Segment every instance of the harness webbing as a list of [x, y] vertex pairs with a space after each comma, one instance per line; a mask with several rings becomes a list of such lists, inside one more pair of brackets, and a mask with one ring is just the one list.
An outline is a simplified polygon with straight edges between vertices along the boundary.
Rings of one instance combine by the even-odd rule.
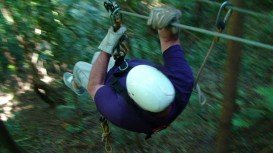
[[[157, 130], [167, 127], [168, 126], [164, 124], [154, 116], [156, 114], [148, 112], [142, 109], [138, 106], [136, 104], [133, 99], [131, 99], [125, 87], [122, 86], [119, 82], [119, 78], [127, 74], [133, 67], [128, 66], [127, 68], [121, 71], [122, 68], [119, 68], [120, 71], [114, 73], [111, 83], [111, 87], [119, 94], [124, 98], [126, 102], [132, 106], [135, 111], [135, 113], [139, 115], [149, 126], [150, 124], [151, 130], [149, 131], [147, 131], [145, 140], [146, 139], [150, 138], [153, 133], [155, 132], [154, 129], [158, 129]], [[123, 65], [127, 65], [129, 64], [125, 61], [118, 67], [120, 67]], [[126, 63], [128, 64], [125, 64]]]

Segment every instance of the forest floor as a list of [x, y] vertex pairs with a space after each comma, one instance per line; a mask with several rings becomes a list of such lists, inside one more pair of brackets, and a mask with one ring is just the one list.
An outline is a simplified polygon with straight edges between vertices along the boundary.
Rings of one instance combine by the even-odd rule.
[[[97, 152], [104, 152], [104, 145], [101, 141], [101, 130], [99, 121], [99, 116], [94, 107], [92, 116], [91, 114], [85, 115], [76, 111], [76, 115], [68, 119], [61, 119], [59, 114], [59, 110], [55, 108], [51, 108], [31, 90], [17, 94], [6, 104], [1, 106], [4, 108], [2, 114], [10, 114], [14, 115], [6, 120], [6, 125], [15, 141], [19, 146], [28, 152], [35, 153], [60, 153], [64, 152], [69, 153], [82, 152], [80, 153]], [[210, 127], [202, 127], [203, 123], [198, 119], [194, 119], [197, 123], [192, 123], [192, 109], [187, 109], [183, 118], [179, 117], [175, 123], [166, 130], [154, 135], [152, 139], [147, 141], [144, 140], [145, 135], [129, 132], [110, 125], [113, 138], [112, 145], [114, 152], [135, 153], [149, 152], [153, 153], [162, 152], [211, 152], [213, 147], [214, 140], [213, 136], [214, 134], [213, 130], [207, 129]], [[7, 94], [1, 93], [4, 97]]]

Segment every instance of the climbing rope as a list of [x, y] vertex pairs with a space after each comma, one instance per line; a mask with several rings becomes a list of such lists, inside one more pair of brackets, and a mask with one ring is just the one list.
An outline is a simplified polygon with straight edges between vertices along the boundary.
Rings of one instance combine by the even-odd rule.
[[[199, 102], [201, 106], [205, 105], [206, 101], [206, 98], [201, 89], [199, 85], [198, 86], [198, 82], [202, 73], [209, 58], [211, 54], [213, 49], [218, 41], [219, 41], [219, 37], [217, 36], [215, 36], [205, 57], [205, 58], [202, 63], [201, 67], [200, 67], [195, 80], [194, 85], [195, 91], [197, 91], [198, 95]], [[216, 23], [217, 31], [218, 33], [222, 33], [224, 30], [229, 19], [232, 14], [232, 9], [230, 8], [228, 8], [228, 10], [223, 19], [221, 18], [222, 16], [222, 12], [224, 12], [225, 8], [226, 10], [228, 6], [232, 6], [231, 5], [228, 1], [225, 1], [221, 6], [217, 15]]]
[[[220, 33], [207, 30], [195, 27], [182, 24], [176, 23], [174, 23], [171, 25], [179, 28], [188, 30], [213, 36], [216, 36], [220, 38], [231, 40], [254, 46], [271, 50], [273, 50], [273, 46], [271, 45], [266, 44], [255, 41], [250, 40], [234, 36]], [[137, 17], [142, 19], [146, 19], [146, 20], [150, 17], [142, 15], [139, 14], [121, 10], [120, 13], [131, 16]]]
[[200, 68], [199, 69], [198, 73], [197, 73], [194, 85], [194, 87], [196, 86], [199, 80], [201, 75], [208, 60], [208, 59], [210, 56], [215, 45], [216, 45], [218, 37], [215, 37], [212, 42], [210, 47], [206, 55], [204, 61], [203, 59], [203, 63], [202, 63]]
[[108, 123], [108, 121], [103, 117], [100, 118], [100, 119], [102, 131], [102, 136], [101, 141], [104, 142], [104, 147], [106, 152], [108, 153], [112, 153], [112, 147], [110, 143], [110, 135], [111, 137], [110, 129]]

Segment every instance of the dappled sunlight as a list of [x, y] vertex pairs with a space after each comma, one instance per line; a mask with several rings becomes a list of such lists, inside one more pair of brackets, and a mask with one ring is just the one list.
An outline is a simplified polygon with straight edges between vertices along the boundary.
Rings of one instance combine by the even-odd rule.
[[16, 75], [12, 75], [12, 77], [15, 81], [16, 79], [16, 82], [19, 88], [18, 89], [16, 93], [16, 94], [20, 94], [24, 93], [28, 91], [29, 91], [33, 90], [31, 88], [31, 83], [23, 81], [22, 78], [21, 78]]
[[42, 30], [40, 29], [35, 28], [34, 32], [36, 33], [34, 34], [41, 35], [42, 34]]
[[0, 114], [0, 119], [3, 121], [7, 121], [8, 119], [8, 117], [4, 114]]
[[27, 83], [20, 82], [19, 85], [20, 83], [20, 88], [17, 93], [21, 94], [27, 92], [27, 91], [31, 91], [32, 89], [31, 88], [31, 84], [26, 82]]
[[33, 53], [31, 58], [31, 62], [34, 64], [37, 64], [39, 56], [39, 54], [35, 53]]
[[48, 84], [52, 82], [53, 80], [54, 82], [54, 78], [49, 76], [47, 72], [46, 67], [45, 69], [42, 61], [39, 61], [39, 54], [35, 53], [33, 53], [31, 58], [31, 62], [36, 65], [37, 70], [38, 70], [42, 77], [40, 80]]
[[2, 95], [0, 97], [0, 106], [8, 103], [12, 100], [13, 100], [14, 96], [14, 94], [10, 94], [12, 93], [8, 94]]
[[53, 80], [54, 82], [54, 78], [49, 76], [45, 76], [40, 80], [48, 84], [52, 82]]
[[11, 65], [12, 63], [12, 65], [16, 63], [16, 61], [14, 60], [16, 60], [14, 56], [13, 58], [13, 56], [10, 52], [4, 51], [4, 55], [10, 63]]
[[42, 89], [38, 89], [39, 92], [45, 94], [46, 94], [46, 91]]
[[[120, 24], [118, 9], [110, 17], [110, 12], [105, 10], [104, 1], [98, 0], [86, 0], [82, 1], [70, 0], [37, 1], [11, 0], [0, 0], [0, 119], [5, 125], [14, 140], [20, 147], [28, 152], [104, 152], [104, 145], [100, 142], [102, 133], [99, 119], [101, 114], [108, 118], [111, 124], [111, 117], [121, 119], [120, 123], [125, 125], [131, 123], [130, 128], [145, 128], [138, 124], [142, 118], [146, 122], [146, 110], [143, 114], [135, 114], [138, 118], [135, 123], [130, 119], [130, 113], [139, 113], [134, 111], [126, 112], [127, 103], [112, 103], [122, 105], [116, 110], [110, 102], [118, 97], [118, 100], [128, 100], [128, 95], [119, 95], [115, 90], [111, 79], [111, 75], [116, 75], [114, 70], [103, 78], [97, 73], [96, 78], [100, 77], [100, 84], [105, 84], [95, 95], [95, 101], [87, 92], [81, 96], [77, 95], [67, 87], [63, 80], [63, 73], [70, 72], [77, 76], [73, 69], [78, 61], [90, 62], [96, 52], [100, 51], [98, 47], [106, 34], [108, 28], [113, 26], [115, 17]], [[273, 95], [273, 59], [273, 51], [241, 44], [240, 48], [234, 50], [234, 44], [223, 38], [220, 38], [206, 64], [198, 82], [207, 99], [207, 103], [203, 105], [199, 103], [199, 95], [195, 92], [191, 95], [189, 104], [185, 109], [167, 129], [156, 133], [149, 141], [144, 140], [145, 135], [124, 130], [114, 125], [110, 125], [112, 139], [111, 144], [114, 152], [214, 152], [217, 138], [230, 139], [230, 152], [273, 152]], [[213, 35], [217, 36], [215, 22], [221, 3], [207, 0], [190, 1], [186, 0], [179, 1], [167, 0], [114, 0], [120, 5], [122, 17], [122, 25], [127, 28], [129, 54], [128, 59], [142, 60], [146, 60], [153, 64], [168, 75], [176, 90], [177, 94], [175, 100], [188, 101], [187, 97], [180, 97], [179, 90], [184, 94], [190, 94], [191, 90], [186, 93], [183, 89], [190, 88], [188, 78], [182, 79], [191, 72], [182, 70], [182, 65], [189, 66], [196, 77], [212, 41]], [[231, 0], [232, 6], [249, 10], [254, 9], [271, 18], [262, 19], [261, 15], [257, 16], [235, 14], [225, 26], [226, 30], [222, 32], [226, 36], [243, 36], [245, 41], [249, 39], [272, 44], [273, 28], [272, 12], [273, 0], [251, 1]], [[181, 28], [179, 35], [182, 49], [174, 51], [182, 56], [170, 56], [172, 51], [162, 52], [162, 40], [157, 30], [148, 25], [146, 19], [161, 18], [161, 22], [167, 21], [163, 14], [148, 15], [153, 8], [167, 6], [173, 7], [181, 11], [182, 15], [180, 20], [173, 24]], [[2, 153], [2, 136], [0, 127], [0, 153]], [[234, 1], [245, 2], [244, 7], [238, 6]], [[171, 111], [183, 105], [172, 104]], [[161, 31], [161, 35], [169, 29], [176, 30], [170, 26]], [[107, 105], [99, 105], [102, 98]], [[174, 64], [164, 61], [169, 58]], [[124, 110], [125, 115], [117, 116]], [[224, 8], [220, 18], [226, 13]], [[237, 29], [238, 33], [232, 33], [233, 29]], [[241, 48], [245, 54], [239, 55]], [[205, 33], [208, 29], [212, 34]], [[152, 125], [155, 124], [151, 115]], [[215, 6], [208, 3], [218, 3]], [[239, 13], [234, 8], [233, 13]], [[102, 68], [103, 64], [95, 66]], [[182, 75], [176, 78], [176, 73]], [[226, 9], [232, 8], [229, 4]], [[144, 100], [146, 95], [141, 95]], [[222, 26], [221, 20], [218, 25]], [[146, 77], [147, 82], [151, 79]], [[177, 20], [173, 17], [171, 21]], [[241, 57], [241, 61], [236, 61]], [[147, 118], [149, 122], [149, 112]]]
[[10, 94], [12, 93], [8, 94], [7, 94], [0, 96], [0, 107], [1, 109], [0, 118], [2, 121], [6, 121], [10, 118], [14, 117], [14, 115], [12, 111], [14, 104], [14, 94]]
[[6, 121], [11, 118], [14, 118], [15, 117], [15, 113], [20, 111], [25, 110], [33, 109], [34, 107], [33, 105], [29, 105], [21, 107], [10, 106], [6, 105], [8, 106], [3, 106], [2, 109], [2, 113], [0, 113], [0, 118], [2, 121]]
[[44, 69], [43, 62], [38, 62], [37, 67], [37, 68], [39, 72], [42, 76], [42, 78], [40, 80], [48, 84], [49, 84], [56, 79], [54, 79], [54, 78], [49, 76], [46, 69], [45, 67]]
[[61, 24], [60, 20], [56, 19], [53, 20], [59, 24]]
[[161, 0], [154, 0], [150, 3], [149, 3], [145, 1], [141, 1], [141, 3], [145, 5], [150, 9], [152, 9], [154, 7], [160, 7], [164, 5], [164, 4], [159, 1]]
[[20, 111], [25, 110], [33, 109], [35, 107], [32, 105], [18, 106], [19, 102], [16, 100], [15, 99], [15, 95], [11, 93], [7, 93], [9, 94], [4, 94], [0, 96], [0, 118], [2, 121], [6, 121], [11, 118], [13, 118], [15, 117], [15, 113]]
[[14, 24], [14, 20], [11, 15], [9, 11], [5, 8], [2, 8], [1, 11], [3, 16], [9, 25], [10, 25]]
[[27, 106], [17, 107], [14, 109], [14, 112], [18, 112], [24, 110], [29, 110], [34, 108], [34, 106], [32, 105], [25, 105]]
[[16, 38], [19, 42], [24, 42], [22, 35], [17, 35]]
[[13, 118], [15, 116], [13, 112], [12, 113], [13, 108], [10, 106], [6, 106], [1, 109], [3, 109], [3, 113], [1, 113], [1, 119], [6, 120], [10, 118]]

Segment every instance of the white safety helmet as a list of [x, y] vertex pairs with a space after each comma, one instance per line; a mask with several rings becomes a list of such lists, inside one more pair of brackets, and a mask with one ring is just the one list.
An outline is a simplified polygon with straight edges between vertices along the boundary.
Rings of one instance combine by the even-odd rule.
[[126, 83], [127, 90], [130, 97], [135, 101], [138, 106], [147, 111], [156, 113], [164, 110], [173, 102], [175, 95], [175, 90], [172, 83], [170, 81], [164, 74], [155, 68], [147, 65], [140, 65], [135, 67], [130, 70], [127, 76]]

